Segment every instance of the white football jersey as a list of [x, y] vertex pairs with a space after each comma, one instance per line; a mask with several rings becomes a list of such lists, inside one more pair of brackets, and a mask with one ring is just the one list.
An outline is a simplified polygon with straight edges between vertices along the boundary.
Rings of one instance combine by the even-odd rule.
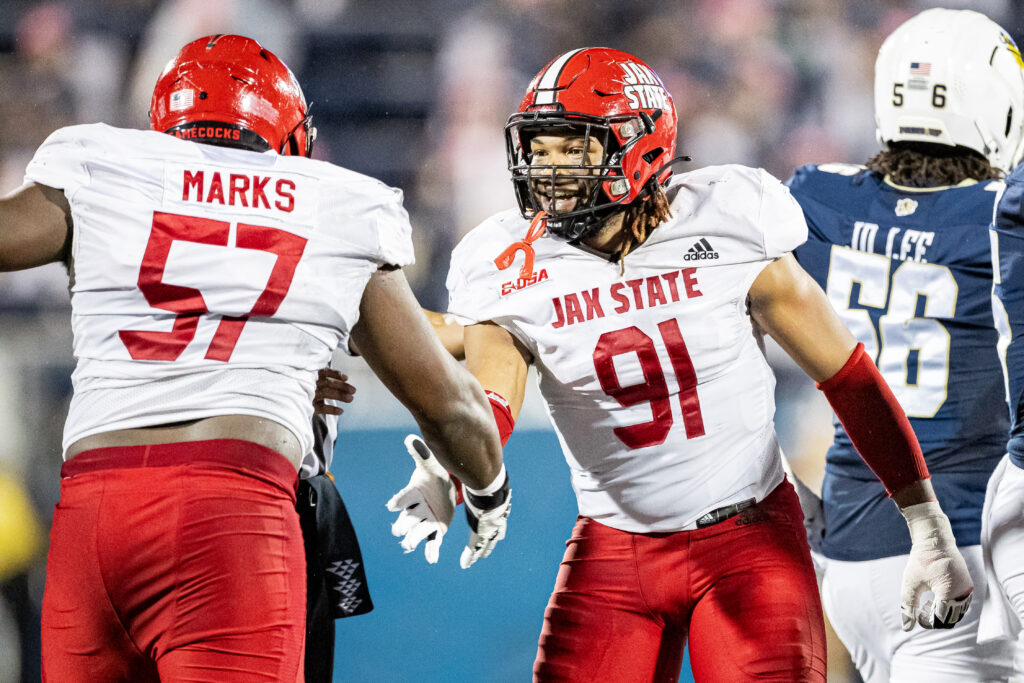
[[413, 261], [411, 231], [401, 192], [370, 178], [321, 161], [198, 144], [153, 131], [127, 130], [96, 124], [58, 129], [38, 150], [26, 171], [26, 180], [64, 190], [73, 214], [71, 296], [75, 354], [74, 393], [64, 433], [64, 446], [95, 433], [229, 414], [245, 414], [268, 418], [290, 428], [307, 452], [312, 451], [312, 401], [316, 370], [327, 365], [336, 346], [346, 347], [366, 282], [381, 264], [406, 265]]
[[605, 256], [545, 235], [533, 243], [536, 254], [532, 277], [520, 278], [521, 253], [510, 267], [500, 271], [494, 258], [527, 233], [528, 224], [516, 210], [497, 214], [469, 233], [454, 251], [449, 276], [450, 312], [465, 324], [492, 320], [522, 341], [533, 355], [540, 391], [568, 463], [581, 514], [612, 527], [631, 532], [665, 532], [692, 528], [701, 516], [717, 508], [751, 498], [761, 499], [784, 478], [774, 428], [774, 376], [764, 356], [763, 340], [745, 308], [749, 287], [764, 267], [805, 241], [807, 229], [801, 210], [783, 185], [764, 171], [733, 165], [706, 168], [673, 177], [668, 188], [673, 218], [655, 229], [647, 241], [625, 257], [625, 273]]

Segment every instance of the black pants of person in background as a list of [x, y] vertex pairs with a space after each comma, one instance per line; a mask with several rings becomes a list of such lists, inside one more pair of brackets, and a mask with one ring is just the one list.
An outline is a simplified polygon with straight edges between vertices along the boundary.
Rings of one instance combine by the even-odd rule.
[[307, 601], [305, 655], [305, 683], [328, 683], [332, 682], [334, 663], [335, 619], [360, 615], [373, 610], [361, 555], [353, 526], [331, 475], [325, 474], [300, 480], [297, 498], [297, 507], [304, 540], [307, 569]]

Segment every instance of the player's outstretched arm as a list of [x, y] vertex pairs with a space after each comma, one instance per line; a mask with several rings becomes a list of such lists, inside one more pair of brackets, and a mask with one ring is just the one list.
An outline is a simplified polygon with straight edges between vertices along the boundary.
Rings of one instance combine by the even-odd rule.
[[[517, 419], [523, 403], [528, 372], [532, 357], [528, 350], [509, 332], [496, 324], [488, 322], [464, 327], [464, 345], [466, 357], [466, 367], [492, 399], [492, 408], [495, 408], [494, 397], [498, 397], [506, 402], [512, 423]], [[502, 428], [502, 442], [507, 441], [508, 436]], [[511, 434], [511, 424], [507, 430]]]
[[492, 483], [502, 469], [501, 447], [487, 399], [479, 385], [443, 348], [413, 295], [401, 269], [379, 269], [369, 280], [360, 303], [360, 318], [352, 332], [352, 337], [360, 353], [384, 384], [410, 411], [420, 427], [423, 437], [443, 466], [473, 488], [484, 488]]
[[[388, 501], [387, 508], [400, 514], [392, 528], [393, 534], [401, 538], [401, 545], [406, 552], [411, 552], [425, 539], [425, 557], [429, 563], [437, 563], [441, 541], [451, 521], [458, 485], [437, 462], [428, 447], [411, 434], [406, 440], [406, 446], [416, 465], [408, 485]], [[510, 435], [522, 404], [528, 367], [528, 352], [504, 329], [488, 322], [465, 327], [465, 347], [468, 351], [467, 366], [485, 388], [503, 446]], [[493, 545], [504, 536], [504, 517], [508, 512], [511, 497], [499, 490], [475, 490], [467, 487], [463, 489], [467, 520], [472, 531], [470, 541], [460, 559], [461, 567], [467, 568], [480, 558], [488, 556]], [[459, 325], [459, 346], [463, 343], [463, 328]], [[493, 541], [487, 542], [488, 536], [493, 536]]]
[[30, 268], [66, 259], [71, 240], [71, 212], [63, 191], [34, 183], [28, 183], [0, 199], [0, 271], [12, 271]]
[[[768, 265], [753, 283], [748, 296], [751, 316], [815, 381], [826, 396], [862, 458], [877, 475], [907, 520], [912, 540], [911, 556], [904, 574], [901, 607], [904, 631], [913, 628], [915, 620], [926, 628], [950, 628], [962, 618], [971, 600], [973, 585], [964, 560], [957, 549], [950, 526], [934, 495], [920, 447], [904, 412], [870, 358], [835, 313], [823, 291], [789, 254]], [[933, 604], [918, 608], [919, 595], [930, 589], [936, 597]]]

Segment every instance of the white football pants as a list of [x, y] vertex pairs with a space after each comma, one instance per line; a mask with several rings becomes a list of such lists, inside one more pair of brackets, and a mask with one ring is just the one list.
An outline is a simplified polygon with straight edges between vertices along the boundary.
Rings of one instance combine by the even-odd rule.
[[989, 480], [983, 512], [981, 541], [988, 584], [982, 611], [978, 637], [980, 642], [1016, 642], [1015, 675], [1011, 680], [1015, 682], [1024, 682], [1024, 633], [1020, 627], [1024, 617], [1024, 471], [1009, 460], [1009, 456], [1004, 456]]
[[865, 683], [955, 683], [1008, 681], [1012, 674], [1014, 642], [1004, 640], [978, 645], [977, 640], [979, 618], [986, 589], [981, 546], [960, 547], [975, 585], [973, 602], [963, 620], [950, 630], [926, 630], [917, 625], [909, 632], [902, 631], [899, 605], [902, 577], [909, 555], [854, 562], [826, 559], [822, 591], [823, 604], [832, 626], [848, 650]]

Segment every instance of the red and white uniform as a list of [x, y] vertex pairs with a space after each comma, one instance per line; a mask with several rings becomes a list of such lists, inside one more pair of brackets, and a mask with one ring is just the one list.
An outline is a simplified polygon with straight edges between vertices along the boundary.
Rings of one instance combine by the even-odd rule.
[[[409, 224], [400, 192], [364, 176], [322, 162], [197, 144], [156, 132], [87, 125], [58, 130], [41, 146], [27, 169], [26, 180], [64, 190], [73, 216], [71, 291], [75, 355], [74, 392], [64, 436], [64, 447], [93, 434], [228, 414], [246, 414], [271, 420], [291, 429], [307, 453], [312, 452], [312, 400], [316, 370], [327, 365], [336, 346], [346, 347], [367, 281], [381, 264], [405, 265], [413, 261]], [[305, 598], [305, 572], [301, 530], [295, 510], [296, 471], [279, 453], [244, 440], [215, 440], [86, 450], [63, 464], [61, 500], [54, 514], [42, 615], [43, 681], [148, 680], [301, 681]]]
[[474, 229], [454, 251], [448, 282], [451, 313], [466, 324], [490, 320], [508, 330], [533, 353], [541, 392], [569, 465], [581, 515], [616, 529], [632, 532], [669, 532], [696, 528], [696, 521], [711, 510], [752, 498], [762, 500], [784, 479], [774, 427], [774, 376], [766, 360], [760, 333], [755, 330], [745, 305], [749, 287], [765, 266], [805, 241], [806, 227], [801, 210], [783, 185], [763, 171], [733, 165], [706, 168], [673, 177], [667, 188], [673, 217], [655, 229], [648, 240], [625, 257], [625, 271], [602, 255], [546, 236], [536, 241], [533, 277], [520, 279], [521, 256], [505, 271], [495, 266], [494, 257], [526, 234], [529, 223], [515, 211], [498, 214]]
[[120, 129], [98, 124], [58, 129], [39, 149], [26, 171], [26, 180], [65, 190], [73, 213], [74, 227], [71, 293], [75, 354], [74, 393], [64, 435], [64, 447], [90, 434], [226, 414], [256, 415], [279, 422], [294, 432], [307, 453], [312, 445], [311, 422], [315, 370], [326, 366], [336, 346], [347, 347], [348, 336], [357, 319], [362, 289], [380, 264], [407, 265], [413, 261], [410, 227], [400, 191], [357, 173], [301, 157], [261, 154], [183, 141], [158, 132]]

